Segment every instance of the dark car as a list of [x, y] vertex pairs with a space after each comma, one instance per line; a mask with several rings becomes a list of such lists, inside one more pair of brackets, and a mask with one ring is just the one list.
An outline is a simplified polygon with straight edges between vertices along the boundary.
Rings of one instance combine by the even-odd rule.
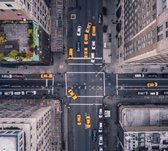
[[24, 79], [24, 75], [22, 74], [12, 74], [12, 78], [19, 79]]
[[100, 25], [103, 21], [103, 16], [100, 12], [98, 15], [98, 22]]
[[92, 139], [95, 143], [97, 140], [97, 131], [98, 130], [94, 129], [92, 131]]
[[150, 78], [157, 78], [158, 76], [158, 74], [147, 74], [147, 77]]
[[139, 95], [148, 95], [148, 92], [146, 91], [140, 91], [136, 93]]
[[168, 78], [168, 74], [162, 74], [162, 78]]
[[81, 48], [81, 43], [78, 41], [76, 44], [76, 51], [79, 52], [80, 52]]

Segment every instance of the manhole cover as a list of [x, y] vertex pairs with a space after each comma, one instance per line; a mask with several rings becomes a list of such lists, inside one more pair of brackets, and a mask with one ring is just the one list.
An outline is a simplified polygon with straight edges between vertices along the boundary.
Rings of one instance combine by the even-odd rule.
[[76, 14], [71, 14], [70, 17], [70, 19], [74, 20], [75, 18], [76, 20]]
[[63, 67], [63, 65], [60, 65], [59, 68], [62, 69]]

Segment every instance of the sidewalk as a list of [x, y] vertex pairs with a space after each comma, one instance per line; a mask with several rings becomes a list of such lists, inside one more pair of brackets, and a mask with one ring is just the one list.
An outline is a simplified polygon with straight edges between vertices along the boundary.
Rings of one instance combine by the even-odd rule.
[[108, 26], [107, 31], [105, 34], [103, 31], [103, 56], [104, 62], [110, 64], [108, 63], [112, 63], [114, 66], [116, 63], [116, 36], [115, 38], [116, 32], [116, 25], [114, 24], [112, 24], [112, 20], [115, 20], [116, 13], [115, 9], [116, 5], [114, 4], [116, 4], [116, 0], [103, 0], [103, 5], [106, 9], [107, 7], [107, 16], [103, 16], [103, 25], [107, 25]]

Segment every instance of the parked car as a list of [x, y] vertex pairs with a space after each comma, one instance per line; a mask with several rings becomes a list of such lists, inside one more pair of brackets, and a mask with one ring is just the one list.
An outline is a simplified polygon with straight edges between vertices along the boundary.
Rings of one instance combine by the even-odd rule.
[[12, 78], [19, 79], [24, 79], [25, 78], [23, 74], [12, 74]]
[[103, 145], [103, 135], [99, 135], [99, 145]]
[[140, 73], [138, 73], [133, 76], [136, 78], [140, 78], [144, 77], [144, 74]]
[[103, 132], [103, 122], [99, 122], [98, 132], [101, 133]]
[[164, 95], [168, 95], [168, 91], [164, 91], [163, 93]]
[[158, 76], [158, 74], [154, 74], [156, 73], [152, 74], [147, 74], [147, 77], [150, 78], [157, 78]]
[[99, 146], [99, 151], [103, 151], [103, 146]]
[[148, 95], [148, 91], [140, 91], [136, 94], [141, 95]]
[[157, 92], [153, 91], [148, 93], [151, 95], [159, 95], [159, 93], [160, 92], [156, 91]]
[[97, 131], [98, 130], [94, 129], [92, 131], [92, 139], [95, 143], [97, 140]]
[[92, 41], [92, 50], [95, 50], [96, 48], [96, 42], [94, 41]]
[[80, 25], [77, 27], [77, 36], [81, 36], [81, 32], [82, 28]]
[[0, 88], [9, 88], [10, 86], [10, 84], [2, 84], [1, 86], [0, 84]]
[[98, 15], [98, 22], [100, 25], [103, 21], [103, 16], [100, 12]]
[[99, 108], [99, 118], [102, 118], [103, 116], [103, 109], [101, 108]]
[[12, 78], [12, 75], [10, 74], [2, 74], [1, 77], [3, 78], [7, 78], [8, 79]]
[[4, 95], [9, 96], [13, 95], [13, 91], [6, 91], [5, 90]]
[[37, 93], [37, 91], [33, 91], [29, 90], [31, 91], [26, 91], [26, 95], [36, 95]]
[[25, 92], [23, 91], [16, 91], [15, 90], [14, 95], [18, 96], [19, 95], [25, 95]]
[[168, 74], [162, 74], [162, 78], [168, 78]]

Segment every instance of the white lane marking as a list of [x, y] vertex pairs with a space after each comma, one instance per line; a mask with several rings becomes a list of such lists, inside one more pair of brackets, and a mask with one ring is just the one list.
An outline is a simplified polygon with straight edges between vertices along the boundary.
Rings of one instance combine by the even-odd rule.
[[118, 95], [118, 74], [116, 74], [116, 95]]
[[[77, 96], [80, 98], [89, 98], [89, 97], [93, 98], [100, 97], [105, 97], [103, 96]], [[68, 96], [66, 97], [70, 97], [72, 96]]]
[[67, 73], [65, 73], [65, 86], [66, 96], [67, 94]]
[[[91, 58], [90, 57], [86, 58], [82, 57], [74, 57], [68, 60], [90, 60]], [[95, 57], [96, 60], [102, 60], [104, 58], [100, 57]]]
[[164, 79], [158, 78], [137, 78], [133, 79], [132, 77], [132, 79], [128, 78], [129, 79], [119, 78], [119, 82], [121, 79], [121, 81], [128, 80], [133, 80], [131, 81], [136, 80], [134, 81], [143, 80], [151, 80], [149, 81], [154, 80], [161, 80], [165, 81], [168, 80], [167, 78], [162, 78]]
[[96, 64], [88, 63], [68, 63], [68, 65], [73, 65], [71, 66], [80, 65], [102, 65], [102, 63], [94, 63]]
[[[98, 72], [67, 72], [67, 74], [96, 74]], [[105, 72], [100, 72], [102, 74]]]
[[72, 106], [75, 105], [73, 106], [78, 105], [103, 105], [99, 103], [94, 103], [96, 104], [92, 103], [85, 104], [83, 103], [70, 103], [68, 104]]
[[48, 87], [48, 79], [46, 79], [46, 87]]
[[54, 76], [52, 79], [52, 86], [54, 86]]
[[104, 97], [106, 93], [105, 92], [105, 72], [103, 72], [103, 76], [104, 80], [103, 79], [104, 91]]
[[52, 90], [51, 91], [53, 96], [54, 92], [54, 87], [52, 85]]

